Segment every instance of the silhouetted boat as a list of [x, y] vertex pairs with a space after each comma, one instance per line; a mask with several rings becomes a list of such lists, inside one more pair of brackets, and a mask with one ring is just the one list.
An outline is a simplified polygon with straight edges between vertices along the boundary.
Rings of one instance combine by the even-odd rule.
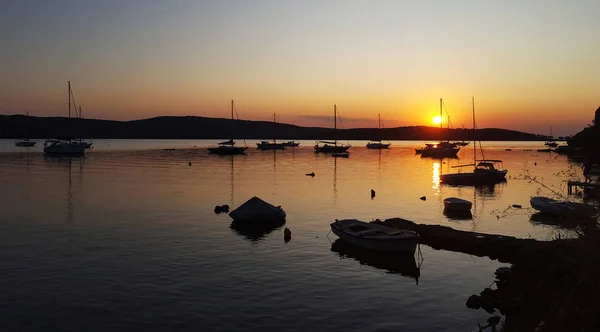
[[[338, 145], [337, 140], [332, 141], [317, 141], [314, 147], [315, 152], [334, 153], [346, 152], [351, 146], [349, 144], [343, 145]], [[337, 131], [337, 109], [335, 104], [334, 107], [334, 130]]]
[[[28, 131], [27, 135], [28, 137], [22, 140], [15, 142], [15, 146], [20, 147], [31, 147], [35, 146], [36, 142], [37, 141], [31, 141], [29, 137], [29, 125], [26, 127], [28, 128], [27, 133]], [[26, 116], [29, 121], [29, 115], [27, 111]]]
[[[69, 139], [50, 139], [45, 141], [43, 150], [44, 154], [51, 155], [83, 155], [85, 152], [85, 146], [74, 140], [70, 137], [71, 133], [69, 132]], [[68, 81], [68, 102], [69, 124], [70, 126], [71, 118], [71, 107], [72, 91], [70, 81]]]
[[343, 240], [354, 245], [373, 250], [384, 251], [394, 251], [414, 254], [418, 240], [418, 234], [411, 230], [401, 229], [385, 226], [380, 224], [363, 222], [355, 219], [349, 219], [345, 220], [337, 220], [330, 225], [333, 233]]
[[460, 141], [458, 142], [454, 142], [452, 143], [458, 146], [465, 146], [469, 145], [470, 142], [464, 141]]
[[[390, 147], [391, 143], [382, 143], [381, 139], [376, 139], [378, 140], [371, 140], [371, 141], [367, 143], [366, 147], [370, 149], [387, 149]], [[380, 114], [378, 114], [378, 131], [380, 132], [382, 128], [382, 122], [380, 116]]]
[[444, 209], [447, 210], [457, 212], [466, 212], [470, 211], [472, 206], [472, 202], [462, 199], [454, 197], [450, 197], [445, 199], [444, 199], [443, 203], [444, 205]]
[[550, 125], [550, 134], [548, 140], [543, 144], [551, 148], [554, 148], [558, 146], [558, 144], [554, 138], [552, 132], [552, 128]]
[[277, 223], [285, 219], [286, 215], [285, 211], [279, 206], [274, 206], [255, 196], [250, 199], [228, 214], [232, 219], [241, 222], [245, 222], [251, 225], [259, 225], [269, 223]]
[[531, 197], [530, 201], [531, 207], [543, 213], [564, 216], [568, 216], [580, 213], [585, 209], [586, 205], [582, 203], [578, 203], [567, 201], [561, 201], [542, 196]]
[[331, 251], [338, 253], [340, 258], [351, 258], [357, 261], [362, 265], [368, 265], [380, 269], [384, 269], [391, 273], [395, 273], [415, 279], [418, 283], [418, 279], [420, 276], [420, 269], [416, 262], [414, 254], [408, 253], [391, 253], [371, 250], [360, 247], [337, 238], [331, 245]]
[[[477, 155], [476, 142], [474, 139], [473, 152], [474, 150], [473, 160], [474, 160], [473, 164], [454, 166], [455, 167], [461, 167], [474, 166], [473, 172], [463, 172], [440, 175], [440, 182], [444, 184], [455, 185], [470, 185], [493, 184], [503, 182], [507, 173], [507, 169], [497, 169], [495, 165], [501, 165], [502, 161], [500, 160], [482, 160], [477, 163]], [[476, 130], [475, 121], [474, 98], [473, 99], [473, 130]]]
[[[260, 143], [257, 143], [257, 148], [260, 150], [282, 150], [286, 148], [286, 145], [283, 143], [277, 143], [275, 138], [272, 142], [271, 142], [267, 140], [261, 140]], [[274, 125], [276, 123], [275, 118], [275, 112], [273, 115], [273, 121]]]
[[281, 143], [286, 147], [297, 147], [301, 144], [298, 142], [292, 141], [289, 141]]
[[[441, 141], [436, 144], [426, 144], [425, 148], [419, 149], [415, 149], [416, 154], [421, 154], [422, 157], [443, 158], [449, 158], [457, 156], [460, 149], [456, 143], [451, 143], [448, 141]], [[443, 103], [442, 99], [440, 97], [440, 118], [442, 117]], [[440, 133], [442, 129], [442, 122], [440, 122]]]
[[[226, 141], [218, 143], [218, 147], [209, 147], [208, 150], [211, 153], [221, 155], [232, 155], [243, 154], [247, 148], [247, 146], [235, 146], [236, 142], [232, 138]], [[235, 101], [231, 100], [231, 113], [232, 129], [234, 124], [234, 102]], [[233, 131], [231, 134], [233, 138], [233, 135]]]

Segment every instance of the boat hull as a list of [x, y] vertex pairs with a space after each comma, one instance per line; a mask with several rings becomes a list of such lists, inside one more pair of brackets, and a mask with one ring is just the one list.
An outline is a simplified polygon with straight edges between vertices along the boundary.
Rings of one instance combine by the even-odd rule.
[[[338, 223], [345, 221], [337, 221], [331, 224], [331, 231], [342, 240], [357, 246], [372, 250], [390, 252], [401, 252], [414, 254], [418, 241], [418, 235], [415, 233], [401, 237], [388, 236], [382, 237], [362, 236], [345, 231], [343, 226]], [[393, 232], [396, 231], [404, 231], [402, 230], [384, 226], [376, 226], [380, 228], [387, 229]], [[357, 221], [356, 222], [362, 225], [370, 225], [368, 223]]]
[[576, 214], [582, 212], [585, 207], [585, 204], [565, 201], [560, 201], [541, 196], [539, 196], [530, 198], [530, 205], [535, 209], [543, 213], [556, 215], [563, 216], [568, 216]]
[[422, 157], [443, 158], [447, 158], [456, 157], [460, 149], [461, 148], [435, 148], [431, 149], [422, 149], [421, 151], [421, 155]]
[[447, 210], [457, 212], [466, 212], [470, 211], [472, 207], [472, 203], [466, 200], [455, 198], [447, 198], [443, 200], [445, 210]]
[[504, 170], [503, 171], [491, 172], [467, 173], [462, 173], [448, 174], [440, 175], [440, 182], [444, 184], [451, 185], [472, 185], [489, 184], [493, 184], [500, 183], [506, 181], [505, 177], [508, 171]]
[[286, 147], [297, 147], [301, 144], [297, 142], [283, 142], [285, 143], [281, 143]]
[[31, 147], [35, 146], [36, 142], [34, 141], [22, 141], [18, 142], [15, 142], [15, 146], [20, 147]]
[[390, 145], [391, 144], [377, 143], [369, 143], [365, 146], [369, 149], [389, 149]]
[[282, 150], [286, 149], [286, 146], [282, 143], [270, 143], [266, 144], [262, 143], [257, 143], [257, 148], [260, 150]]
[[212, 148], [208, 148], [208, 151], [213, 154], [222, 155], [234, 155], [243, 154], [247, 148], [248, 147], [214, 147]]
[[314, 149], [316, 153], [338, 153], [345, 152], [351, 147], [349, 146], [337, 146], [333, 145], [323, 146], [316, 146], [318, 145], [314, 146]]
[[54, 144], [49, 146], [45, 146], [43, 150], [44, 154], [51, 155], [85, 155], [85, 147], [81, 145], [74, 143], [60, 143], [58, 144]]

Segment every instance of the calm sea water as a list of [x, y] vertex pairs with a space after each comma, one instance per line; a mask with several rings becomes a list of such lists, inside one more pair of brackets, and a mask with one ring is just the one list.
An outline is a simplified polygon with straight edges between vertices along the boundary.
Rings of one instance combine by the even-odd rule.
[[[542, 142], [484, 142], [486, 158], [502, 159], [510, 177], [506, 183], [484, 188], [442, 186], [438, 181], [440, 173], [456, 171], [450, 165], [468, 163], [472, 157], [472, 146], [464, 147], [456, 160], [421, 159], [413, 150], [424, 142], [391, 142], [395, 145], [388, 151], [366, 150], [364, 142], [353, 142], [350, 159], [313, 154], [312, 142], [304, 142], [301, 148], [278, 151], [257, 151], [252, 141], [246, 155], [227, 157], [209, 155], [204, 148], [214, 141], [146, 140], [95, 140], [95, 148], [83, 158], [44, 158], [40, 146], [32, 149], [13, 147], [13, 141], [0, 140], [0, 290], [0, 331], [60, 330], [65, 331], [134, 331], [157, 330], [188, 331], [336, 331], [470, 331], [489, 316], [485, 313], [465, 308], [466, 298], [489, 285], [500, 262], [421, 246], [421, 256], [392, 260], [383, 256], [365, 255], [338, 242], [328, 227], [335, 218], [381, 219], [399, 216], [420, 223], [447, 225], [459, 229], [549, 240], [556, 231], [553, 227], [530, 221], [529, 198], [538, 192], [540, 185], [516, 178], [526, 170], [549, 186], [562, 190], [565, 169], [580, 173], [564, 156], [535, 152]], [[282, 227], [259, 235], [232, 228], [229, 216], [213, 214], [214, 205], [226, 204], [236, 207], [255, 195], [288, 211], [287, 226], [292, 232], [292, 241], [284, 243]], [[442, 214], [442, 200], [452, 195], [473, 201], [474, 219], [453, 221]], [[506, 209], [513, 204], [521, 204], [525, 209]], [[376, 190], [376, 198], [370, 199], [370, 189]], [[304, 176], [315, 171], [316, 177]]]

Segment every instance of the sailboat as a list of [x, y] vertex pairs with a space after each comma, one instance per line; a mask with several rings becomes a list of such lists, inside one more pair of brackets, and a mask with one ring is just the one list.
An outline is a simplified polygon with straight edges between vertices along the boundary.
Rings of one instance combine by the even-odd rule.
[[[90, 150], [93, 144], [91, 141], [92, 140], [85, 141], [81, 138], [77, 138], [79, 139], [75, 139], [75, 143], [76, 142], [81, 145], [85, 148]], [[83, 114], [81, 108], [79, 106], [78, 119], [83, 119]]]
[[[243, 154], [247, 148], [247, 146], [235, 146], [236, 143], [233, 138], [226, 141], [218, 143], [218, 147], [209, 147], [208, 150], [211, 153], [221, 155], [230, 155]], [[235, 108], [233, 99], [231, 101], [231, 114], [232, 126], [233, 128], [234, 112], [234, 108]], [[230, 136], [233, 137], [233, 131]]]
[[[35, 146], [36, 142], [37, 141], [31, 141], [29, 137], [25, 138], [25, 139], [15, 142], [15, 146], [20, 147], [31, 147]], [[29, 117], [29, 115], [27, 111], [26, 115], [28, 119]], [[29, 135], [30, 134], [26, 135], [29, 136]]]
[[[300, 144], [300, 142], [296, 142], [295, 140], [290, 140], [292, 141], [283, 142], [282, 144], [287, 147], [291, 147], [294, 148], [299, 146]], [[295, 128], [296, 130], [297, 128], [295, 127], [294, 125]], [[295, 124], [291, 124], [293, 125]]]
[[[284, 150], [286, 147], [284, 143], [277, 143], [275, 139], [274, 138], [272, 142], [267, 140], [261, 140], [260, 143], [257, 143], [257, 148], [260, 150]], [[275, 112], [273, 115], [273, 124], [276, 124], [275, 116]]]
[[[505, 181], [505, 177], [507, 173], [507, 169], [499, 169], [501, 167], [502, 160], [488, 160], [484, 159], [477, 162], [477, 153], [475, 136], [474, 134], [473, 146], [474, 160], [473, 164], [454, 166], [457, 167], [474, 166], [473, 172], [463, 172], [440, 175], [440, 182], [444, 184], [453, 185], [470, 185], [493, 184], [499, 183]], [[473, 108], [473, 130], [476, 130], [475, 120], [474, 97], [472, 100]], [[482, 154], [483, 156], [483, 150], [481, 147]]]
[[[338, 153], [345, 152], [351, 147], [349, 144], [343, 145], [338, 145], [337, 140], [332, 141], [317, 141], [314, 147], [316, 153], [322, 152], [327, 153]], [[334, 130], [337, 131], [337, 108], [334, 104]]]
[[[45, 141], [43, 151], [45, 154], [52, 155], [83, 155], [85, 152], [85, 146], [74, 140], [70, 136], [66, 139], [50, 139]], [[68, 81], [68, 93], [69, 127], [71, 120], [71, 107], [72, 91], [70, 81]]]
[[[381, 142], [381, 138], [377, 140], [371, 140], [371, 141], [367, 143], [366, 147], [370, 149], [387, 149], [390, 147], [391, 143], [388, 142], [387, 144]], [[378, 114], [378, 128], [381, 133], [382, 125], [382, 121], [380, 117], [380, 114]]]
[[547, 141], [546, 140], [545, 145], [552, 148], [553, 147], [557, 147], [558, 145], [558, 144], [554, 138], [553, 134], [552, 133], [552, 128], [550, 125], [550, 134]]
[[[415, 153], [420, 153], [423, 157], [444, 158], [449, 158], [456, 157], [460, 149], [455, 143], [451, 143], [448, 141], [441, 141], [436, 144], [426, 144], [425, 148], [419, 149], [415, 149]], [[440, 97], [440, 118], [442, 118], [442, 114], [443, 102]], [[442, 122], [440, 122], [440, 132], [442, 128]]]

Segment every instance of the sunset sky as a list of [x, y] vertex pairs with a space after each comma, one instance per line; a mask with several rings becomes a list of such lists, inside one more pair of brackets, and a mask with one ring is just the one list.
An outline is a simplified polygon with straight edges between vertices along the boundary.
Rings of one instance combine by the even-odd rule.
[[379, 112], [386, 127], [412, 125], [432, 125], [432, 118], [439, 113], [439, 97], [443, 99], [454, 127], [471, 127], [471, 96], [474, 96], [478, 127], [498, 127], [547, 134], [551, 125], [555, 136], [573, 134], [591, 122], [600, 100], [600, 1], [529, 0], [525, 1], [443, 0], [435, 1], [271, 0], [159, 1], [141, 0], [61, 1], [1, 1], [0, 8], [0, 114], [28, 113], [38, 116], [67, 116], [67, 81], [71, 80], [76, 100], [88, 118], [127, 120], [166, 115], [191, 115], [228, 118], [230, 99], [235, 100], [240, 118], [250, 120], [271, 120], [275, 111], [278, 121], [301, 125], [332, 126], [333, 103], [337, 105], [346, 127], [376, 127]]

